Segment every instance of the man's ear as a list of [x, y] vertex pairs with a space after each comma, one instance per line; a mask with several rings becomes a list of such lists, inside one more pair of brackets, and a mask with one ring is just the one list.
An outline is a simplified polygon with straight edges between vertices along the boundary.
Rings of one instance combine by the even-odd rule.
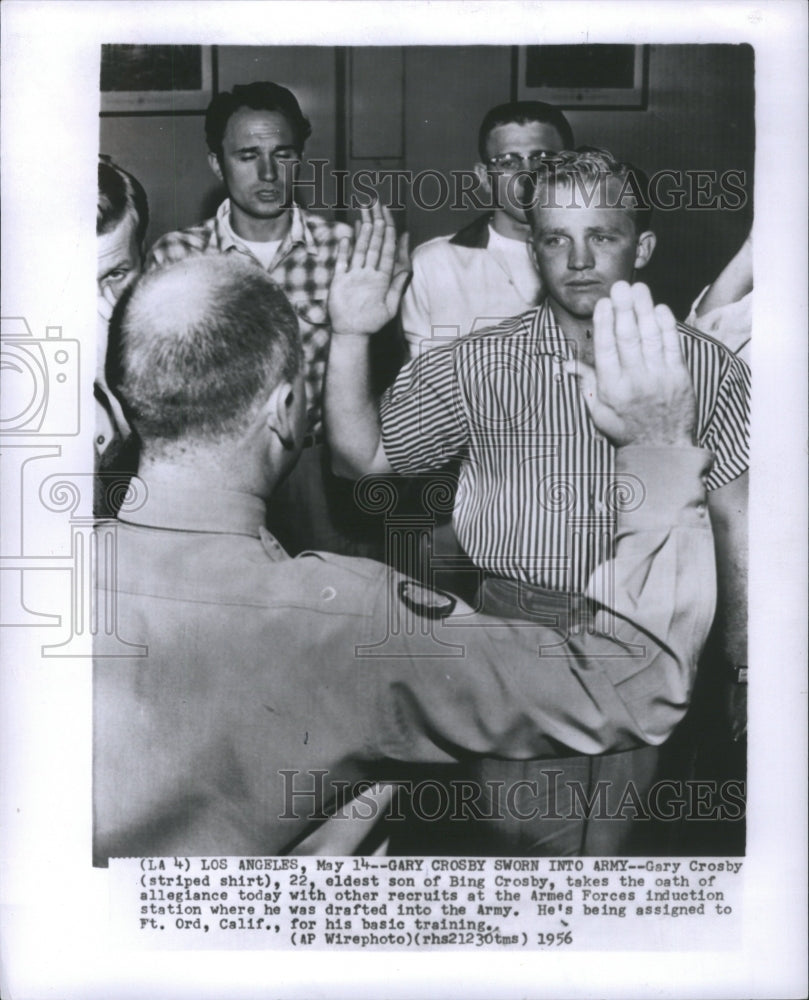
[[531, 258], [535, 269], [539, 274], [540, 268], [539, 259], [535, 247], [533, 230], [532, 228], [528, 241], [527, 240]]
[[299, 430], [296, 422], [297, 404], [295, 385], [287, 381], [282, 381], [272, 391], [263, 408], [263, 418], [269, 431], [276, 436], [285, 450], [292, 450], [296, 449]]
[[208, 154], [208, 160], [210, 168], [220, 182], [224, 183], [224, 178], [218, 156], [215, 152], [209, 151]]
[[478, 178], [485, 193], [488, 195], [492, 192], [491, 178], [487, 167], [482, 163], [479, 162], [475, 164], [474, 169], [475, 173]]
[[635, 269], [641, 269], [647, 265], [653, 254], [656, 244], [656, 235], [651, 231], [645, 231], [638, 236], [634, 266]]

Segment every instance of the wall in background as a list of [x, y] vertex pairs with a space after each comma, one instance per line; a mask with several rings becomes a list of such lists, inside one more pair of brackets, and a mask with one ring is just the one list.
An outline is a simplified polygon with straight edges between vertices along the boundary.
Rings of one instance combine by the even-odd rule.
[[[454, 170], [470, 168], [477, 158], [477, 128], [486, 109], [511, 97], [512, 49], [500, 46], [371, 48], [339, 52], [331, 47], [222, 47], [217, 50], [219, 90], [256, 79], [271, 79], [291, 87], [314, 127], [306, 156], [323, 159], [352, 172], [362, 169]], [[650, 46], [648, 107], [643, 110], [571, 110], [568, 114], [579, 143], [601, 145], [653, 172], [663, 169], [743, 170], [748, 178], [748, 198], [752, 198], [753, 147], [753, 53], [747, 46]], [[176, 115], [102, 116], [100, 148], [137, 175], [147, 189], [152, 210], [150, 241], [169, 230], [197, 222], [213, 213], [222, 193], [208, 167], [202, 113]], [[656, 212], [654, 226], [659, 238], [658, 249], [645, 275], [659, 300], [668, 301], [681, 316], [698, 290], [715, 276], [743, 240], [752, 218], [752, 203], [737, 211], [711, 209]], [[413, 246], [438, 234], [454, 232], [474, 217], [474, 211], [454, 211], [448, 206], [427, 213], [409, 202], [400, 223], [410, 229]]]

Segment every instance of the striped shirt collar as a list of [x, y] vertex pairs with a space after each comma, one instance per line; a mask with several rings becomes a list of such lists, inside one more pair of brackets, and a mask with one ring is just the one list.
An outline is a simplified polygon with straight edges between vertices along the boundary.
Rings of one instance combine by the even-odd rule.
[[[302, 209], [295, 203], [291, 208], [291, 225], [279, 248], [276, 258], [279, 259], [295, 246], [303, 246], [310, 255], [317, 255], [318, 247]], [[234, 232], [230, 223], [231, 213], [231, 204], [230, 199], [226, 198], [219, 207], [216, 213], [214, 221], [214, 234], [218, 250], [225, 252], [232, 249], [239, 249], [244, 246]]]
[[532, 310], [528, 311], [514, 321], [520, 324], [531, 342], [536, 354], [562, 356], [566, 359], [574, 355], [570, 347], [570, 341], [565, 335], [554, 315], [547, 297], [541, 304]]

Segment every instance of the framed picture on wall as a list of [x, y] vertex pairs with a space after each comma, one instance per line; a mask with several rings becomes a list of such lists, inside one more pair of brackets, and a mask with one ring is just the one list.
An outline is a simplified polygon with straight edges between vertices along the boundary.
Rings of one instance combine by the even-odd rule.
[[105, 44], [101, 47], [100, 89], [101, 93], [101, 112], [162, 113], [204, 111], [212, 97], [214, 84], [214, 55], [212, 46], [192, 45], [153, 45]]
[[514, 46], [512, 56], [512, 95], [514, 100], [541, 100], [565, 108], [624, 108], [645, 109], [648, 99], [648, 45], [589, 44], [585, 45], [542, 45]]

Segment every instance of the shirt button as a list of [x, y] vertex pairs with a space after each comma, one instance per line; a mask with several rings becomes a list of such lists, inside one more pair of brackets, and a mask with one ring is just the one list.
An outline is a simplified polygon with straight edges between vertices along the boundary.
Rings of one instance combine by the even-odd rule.
[[105, 436], [101, 435], [97, 437], [96, 442], [99, 446], [103, 445], [105, 441]]

